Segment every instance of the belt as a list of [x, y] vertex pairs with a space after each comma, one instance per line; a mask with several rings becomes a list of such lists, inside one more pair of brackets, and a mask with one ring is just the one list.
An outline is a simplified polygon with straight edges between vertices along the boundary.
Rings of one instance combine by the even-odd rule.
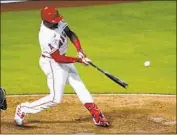
[[43, 54], [41, 56], [44, 58], [48, 58], [52, 59], [52, 58], [47, 56]]

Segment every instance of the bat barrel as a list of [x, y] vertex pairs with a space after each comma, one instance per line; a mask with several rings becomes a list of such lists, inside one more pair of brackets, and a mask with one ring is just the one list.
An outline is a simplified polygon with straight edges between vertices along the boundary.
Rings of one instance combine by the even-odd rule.
[[128, 84], [114, 76], [103, 70], [95, 65], [91, 62], [89, 62], [90, 65], [95, 68], [99, 71], [106, 75], [107, 77], [121, 86], [125, 88], [127, 88]]

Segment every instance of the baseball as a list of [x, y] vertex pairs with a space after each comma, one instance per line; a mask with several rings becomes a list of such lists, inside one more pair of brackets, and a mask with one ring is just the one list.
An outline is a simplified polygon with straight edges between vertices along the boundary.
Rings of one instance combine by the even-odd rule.
[[150, 66], [150, 61], [145, 61], [144, 64], [145, 68], [146, 67]]

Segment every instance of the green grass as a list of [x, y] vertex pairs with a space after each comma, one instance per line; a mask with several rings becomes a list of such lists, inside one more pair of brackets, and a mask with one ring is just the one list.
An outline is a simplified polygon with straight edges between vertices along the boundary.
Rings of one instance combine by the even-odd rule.
[[[89, 7], [61, 8], [60, 11], [69, 25], [78, 35], [81, 41], [83, 47], [88, 56], [97, 65], [102, 68], [119, 77], [129, 83], [129, 88], [126, 90], [122, 88], [91, 67], [85, 67], [79, 64], [75, 64], [83, 81], [91, 93], [151, 93], [174, 94], [176, 93], [176, 2], [161, 2], [155, 1], [153, 2], [140, 2], [129, 4], [119, 4]], [[33, 10], [35, 11], [12, 12], [1, 13], [1, 79], [2, 87], [6, 88], [8, 94], [21, 94], [44, 93], [48, 93], [48, 90], [45, 76], [39, 67], [38, 61], [40, 54], [40, 47], [38, 41], [38, 33], [40, 21], [40, 10]], [[68, 55], [76, 56], [76, 51], [71, 43], [68, 51]], [[143, 65], [145, 60], [151, 60], [151, 66], [147, 68]], [[67, 85], [65, 92], [69, 93], [73, 92], [72, 88]]]

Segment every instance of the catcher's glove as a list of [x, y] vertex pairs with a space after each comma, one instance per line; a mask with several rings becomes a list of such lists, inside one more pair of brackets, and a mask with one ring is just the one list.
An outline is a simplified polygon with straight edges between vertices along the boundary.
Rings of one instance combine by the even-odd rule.
[[5, 89], [1, 88], [0, 89], [0, 109], [5, 110], [7, 109], [7, 107], [6, 94]]

